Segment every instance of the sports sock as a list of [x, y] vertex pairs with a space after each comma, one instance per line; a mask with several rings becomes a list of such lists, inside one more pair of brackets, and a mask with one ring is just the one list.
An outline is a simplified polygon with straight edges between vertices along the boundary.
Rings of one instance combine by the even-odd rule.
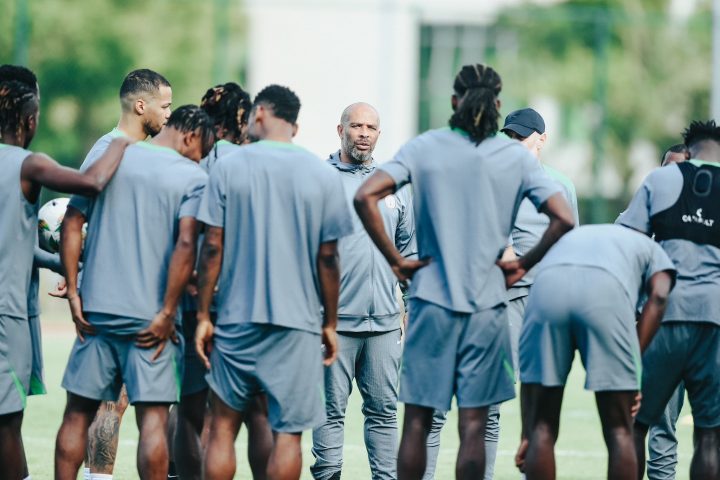
[[110, 474], [106, 474], [92, 473], [90, 478], [92, 479], [90, 480], [112, 480], [114, 475]]
[[83, 476], [84, 480], [91, 480], [91, 476], [90, 469], [86, 467], [83, 470]]

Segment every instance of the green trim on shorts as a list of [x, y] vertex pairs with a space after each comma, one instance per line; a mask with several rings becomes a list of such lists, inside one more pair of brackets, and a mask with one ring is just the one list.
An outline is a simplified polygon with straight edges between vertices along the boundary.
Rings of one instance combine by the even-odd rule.
[[27, 395], [23, 386], [13, 369], [11, 367], [10, 373], [17, 391], [20, 396], [23, 410], [26, 408], [27, 400]]
[[180, 374], [180, 370], [177, 363], [175, 355], [173, 353], [172, 359], [172, 363], [175, 375], [176, 386], [177, 396], [177, 403], [179, 403], [181, 399], [181, 395], [182, 379]]
[[510, 379], [512, 383], [515, 383], [515, 372], [511, 363], [508, 359], [507, 356], [506, 352], [503, 352], [503, 366]]
[[35, 395], [42, 395], [47, 394], [46, 388], [43, 382], [40, 378], [33, 374], [30, 381], [30, 394]]

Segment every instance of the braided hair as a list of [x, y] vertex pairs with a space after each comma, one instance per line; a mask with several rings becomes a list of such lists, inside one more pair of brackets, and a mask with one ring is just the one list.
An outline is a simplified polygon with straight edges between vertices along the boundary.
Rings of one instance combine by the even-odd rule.
[[216, 135], [220, 138], [224, 138], [239, 144], [244, 141], [243, 128], [247, 124], [249, 115], [252, 105], [250, 95], [236, 83], [230, 82], [208, 89], [202, 98], [200, 106], [213, 120]]
[[212, 119], [200, 107], [193, 105], [183, 105], [172, 112], [170, 117], [167, 122], [166, 127], [173, 128], [183, 133], [199, 131], [202, 141], [203, 149], [209, 151], [215, 140], [215, 134]]
[[7, 140], [7, 136], [19, 137], [22, 132], [23, 124], [26, 117], [33, 114], [38, 109], [37, 94], [35, 87], [31, 87], [20, 81], [11, 80], [0, 82], [0, 139]]
[[451, 127], [465, 130], [477, 145], [497, 132], [500, 114], [497, 108], [496, 100], [502, 88], [502, 80], [495, 70], [490, 67], [479, 64], [465, 65], [456, 76], [453, 87], [458, 101], [456, 108], [448, 123]]
[[36, 75], [29, 69], [23, 66], [7, 64], [0, 65], [0, 82], [14, 80], [19, 82], [25, 84], [37, 93], [37, 89], [38, 81]]

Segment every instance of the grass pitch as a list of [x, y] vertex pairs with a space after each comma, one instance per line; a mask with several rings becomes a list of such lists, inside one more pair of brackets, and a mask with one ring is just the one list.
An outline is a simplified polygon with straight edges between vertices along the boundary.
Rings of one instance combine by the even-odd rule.
[[[53, 453], [55, 436], [60, 423], [65, 401], [65, 393], [59, 386], [74, 335], [71, 322], [63, 302], [54, 302], [42, 317], [44, 354], [48, 395], [29, 398], [24, 421], [23, 433], [30, 471], [34, 479], [51, 479], [53, 474]], [[576, 362], [566, 389], [562, 415], [560, 436], [556, 449], [559, 479], [605, 479], [607, 457], [593, 395], [583, 389], [584, 372], [580, 363]], [[353, 391], [348, 407], [346, 423], [343, 478], [350, 480], [370, 479], [370, 475], [363, 439], [363, 419], [360, 411], [361, 401], [358, 391]], [[501, 434], [495, 478], [499, 480], [519, 479], [519, 475], [512, 462], [520, 433], [519, 402], [514, 400], [504, 404], [501, 411]], [[138, 432], [132, 407], [125, 414], [121, 428], [120, 443], [114, 476], [117, 480], [137, 478], [135, 456]], [[457, 411], [453, 410], [443, 431], [441, 449], [436, 476], [437, 480], [454, 479], [454, 465], [457, 452]], [[687, 406], [682, 413], [678, 427], [679, 455], [678, 479], [687, 479], [692, 451], [692, 425]], [[251, 479], [245, 451], [247, 444], [246, 431], [242, 430], [236, 445], [238, 464], [237, 478]], [[303, 479], [311, 479], [308, 469], [312, 462], [310, 432], [303, 434]]]

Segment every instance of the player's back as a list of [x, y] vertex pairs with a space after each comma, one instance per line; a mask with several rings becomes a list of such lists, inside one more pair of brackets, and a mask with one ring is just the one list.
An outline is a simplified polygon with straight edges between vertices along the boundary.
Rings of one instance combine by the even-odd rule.
[[33, 260], [33, 250], [37, 240], [37, 221], [38, 203], [32, 204], [25, 199], [20, 183], [22, 164], [31, 152], [22, 148], [0, 143], [0, 208], [2, 212], [0, 216], [0, 293], [0, 315], [7, 315], [20, 318], [27, 318], [27, 292], [29, 287]]
[[171, 149], [142, 142], [129, 146], [117, 172], [106, 188], [93, 202], [84, 254], [83, 280], [81, 290], [86, 311], [150, 320], [162, 306], [167, 270], [177, 236], [179, 220], [184, 203], [200, 195], [208, 177], [198, 165]]
[[288, 143], [261, 141], [220, 158], [212, 169], [209, 185], [201, 209], [201, 220], [209, 224], [224, 227], [224, 241], [223, 262], [217, 298], [218, 310], [218, 325], [249, 322], [266, 323], [318, 332], [320, 328], [321, 309], [316, 261], [320, 243], [337, 239], [327, 228], [325, 219], [333, 205], [347, 209], [340, 179], [331, 166], [300, 147]]
[[[383, 166], [395, 176], [393, 163], [398, 163], [405, 168], [413, 185], [418, 251], [420, 258], [431, 257], [431, 264], [418, 271], [414, 279], [411, 294], [456, 311], [472, 312], [502, 303], [506, 295], [502, 273], [495, 263], [506, 245], [521, 200], [524, 192], [543, 203], [550, 194], [559, 191], [559, 187], [545, 175], [538, 163], [519, 142], [500, 137], [491, 137], [477, 145], [461, 131], [446, 128], [428, 132], [411, 141], [401, 149], [391, 163]], [[426, 282], [425, 277], [444, 280]]]
[[[669, 260], [659, 245], [645, 235], [626, 227], [612, 224], [583, 225], [563, 236], [549, 251], [539, 265], [539, 272], [561, 265], [585, 266], [601, 269], [611, 274], [624, 287], [631, 305], [635, 307], [648, 279], [646, 273], [650, 266], [663, 262], [670, 264]], [[592, 284], [586, 287], [592, 290]]]

